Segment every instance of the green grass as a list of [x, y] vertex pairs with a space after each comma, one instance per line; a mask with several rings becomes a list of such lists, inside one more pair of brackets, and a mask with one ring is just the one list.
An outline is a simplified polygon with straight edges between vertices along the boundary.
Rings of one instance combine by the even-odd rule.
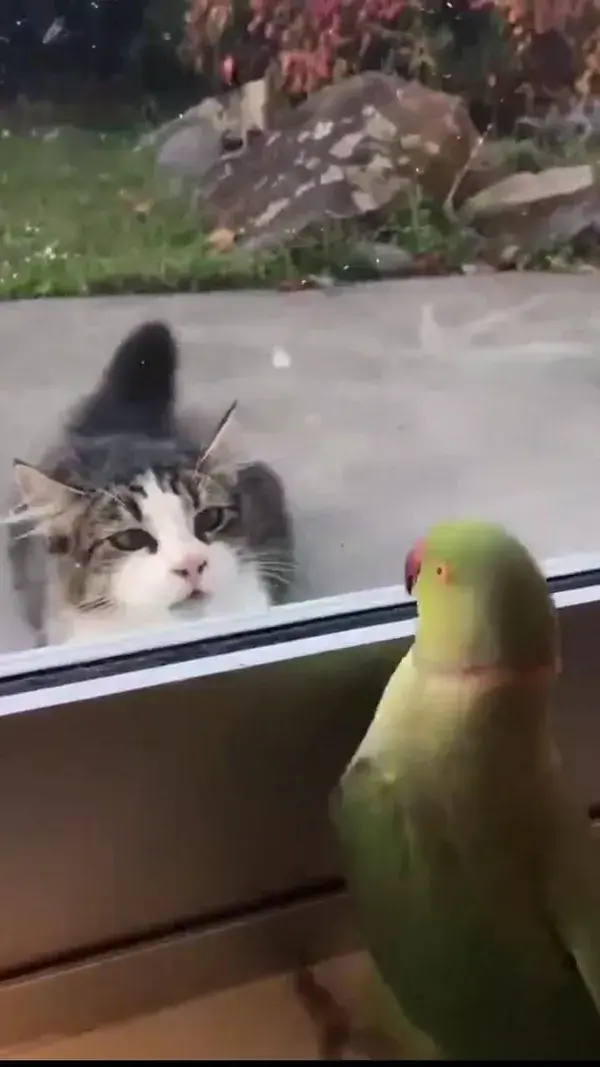
[[[359, 249], [357, 239], [365, 237], [398, 244], [419, 261], [439, 262], [441, 271], [458, 269], [470, 256], [471, 237], [426, 203], [417, 201], [379, 229], [365, 233], [364, 224], [357, 222], [354, 232], [332, 225], [273, 253], [253, 258], [237, 248], [224, 256], [211, 249], [200, 214], [190, 208], [190, 196], [169, 196], [156, 173], [153, 151], [132, 151], [139, 134], [86, 132], [64, 127], [45, 137], [0, 134], [0, 299], [101, 294], [200, 291], [207, 289], [312, 284], [322, 276], [345, 282], [380, 277], [377, 265]], [[558, 268], [552, 258], [552, 269], [565, 269], [568, 250], [561, 249]], [[542, 265], [548, 270], [547, 256]], [[537, 260], [525, 266], [538, 266]]]
[[132, 151], [137, 138], [132, 134], [83, 132], [64, 128], [48, 138], [0, 134], [0, 299], [127, 293], [199, 291], [207, 289], [274, 286], [288, 280], [292, 285], [326, 272], [341, 279], [376, 276], [368, 264], [352, 256], [346, 239], [338, 233], [323, 234], [274, 253], [252, 257], [236, 249], [226, 255], [212, 251], [200, 215], [190, 207], [190, 196], [169, 196], [156, 173], [152, 151]]
[[190, 290], [212, 287], [267, 283], [277, 271], [277, 261], [249, 262], [236, 254], [224, 257], [211, 251], [197, 213], [189, 209], [189, 199], [168, 197], [158, 186], [151, 152], [132, 152], [133, 138], [113, 133], [106, 135], [64, 130], [52, 138], [5, 136], [0, 139], [0, 298], [35, 297], [105, 293]]

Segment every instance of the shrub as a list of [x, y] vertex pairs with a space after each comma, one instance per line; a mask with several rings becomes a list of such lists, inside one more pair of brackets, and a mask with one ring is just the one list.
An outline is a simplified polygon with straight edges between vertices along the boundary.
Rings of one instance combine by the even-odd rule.
[[411, 0], [319, 0], [251, 0], [253, 15], [248, 31], [262, 35], [274, 46], [283, 83], [292, 95], [309, 93], [320, 86], [360, 69], [368, 54], [376, 44], [381, 44], [384, 51], [392, 51], [394, 47], [401, 47], [401, 23], [422, 17]]
[[551, 99], [560, 88], [570, 87], [588, 71], [579, 88], [600, 81], [600, 50], [598, 26], [600, 0], [486, 0], [455, 0], [451, 5], [439, 0], [216, 0], [187, 0], [185, 51], [197, 70], [205, 70], [209, 64], [226, 80], [247, 80], [248, 60], [240, 65], [240, 56], [251, 51], [261, 56], [261, 69], [251, 74], [259, 77], [269, 65], [278, 87], [294, 100], [324, 85], [365, 68], [379, 68], [418, 78], [432, 86], [463, 94], [471, 104], [485, 105], [492, 119], [498, 107], [510, 105], [513, 111], [526, 110], [533, 98]]
[[268, 67], [275, 88], [294, 101], [328, 83], [365, 69], [382, 69], [417, 78], [433, 87], [462, 94], [487, 106], [507, 92], [507, 79], [515, 80], [516, 51], [510, 24], [491, 0], [455, 0], [451, 6], [442, 0], [303, 0], [188, 0], [185, 51], [197, 70], [220, 74], [226, 84], [233, 74], [241, 82], [263, 75]]
[[188, 0], [184, 51], [198, 70], [205, 70], [217, 52], [226, 75], [229, 58], [236, 62], [236, 51], [250, 46], [267, 53], [272, 68], [276, 68], [280, 85], [293, 97], [302, 96], [325, 84], [365, 68], [394, 69], [409, 76], [415, 76], [433, 84], [441, 84], [447, 75], [445, 68], [451, 52], [456, 51], [456, 26], [467, 21], [486, 25], [496, 16], [492, 0], [457, 0], [451, 8], [441, 0], [432, 0], [426, 5], [418, 0]]

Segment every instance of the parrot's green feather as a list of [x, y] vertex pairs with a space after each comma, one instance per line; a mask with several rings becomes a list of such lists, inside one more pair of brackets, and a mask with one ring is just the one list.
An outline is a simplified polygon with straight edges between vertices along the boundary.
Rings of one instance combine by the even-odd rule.
[[430, 1061], [440, 1059], [440, 1054], [431, 1038], [409, 1023], [398, 1002], [373, 965], [371, 963], [371, 971], [368, 977], [368, 984], [365, 990], [363, 1012], [367, 1025], [373, 1033], [384, 1036], [388, 1041], [385, 1047], [386, 1058]]
[[[544, 577], [518, 540], [509, 536], [500, 528], [492, 525], [455, 523], [437, 526], [428, 537], [420, 576], [415, 591], [419, 605], [418, 647], [424, 658], [433, 657], [443, 662], [501, 663], [518, 667], [543, 660], [555, 654], [556, 628], [554, 613], [550, 608]], [[446, 572], [447, 580], [440, 581], [439, 567]], [[492, 559], [501, 562], [501, 566], [489, 566]]]
[[559, 846], [550, 884], [550, 898], [554, 919], [559, 935], [571, 954], [600, 1014], [600, 842], [592, 840], [590, 821], [579, 812], [575, 812], [567, 799], [557, 789], [555, 822], [560, 826]]
[[[494, 527], [446, 527], [427, 540], [416, 591], [421, 621], [415, 645], [390, 680], [369, 730], [332, 801], [332, 813], [346, 862], [346, 873], [368, 947], [384, 981], [411, 1023], [432, 1038], [446, 1058], [458, 1059], [600, 1059], [600, 867], [587, 828], [566, 801], [547, 725], [547, 685], [514, 680], [514, 672], [549, 665], [556, 653], [555, 618], [543, 580], [523, 547]], [[484, 666], [488, 656], [492, 667], [513, 671], [508, 681], [489, 684], [469, 666]], [[520, 642], [510, 632], [509, 619], [517, 611]], [[467, 618], [457, 618], [456, 611], [468, 609]], [[500, 609], [489, 600], [501, 596]], [[422, 646], [422, 627], [429, 637]]]

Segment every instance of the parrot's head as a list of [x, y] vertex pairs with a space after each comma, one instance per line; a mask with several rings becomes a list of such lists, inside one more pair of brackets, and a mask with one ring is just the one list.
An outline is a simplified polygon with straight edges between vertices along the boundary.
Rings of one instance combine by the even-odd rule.
[[543, 575], [525, 547], [500, 526], [481, 522], [454, 522], [437, 525], [408, 554], [405, 565], [406, 588], [417, 599], [419, 618], [416, 648], [424, 663], [466, 673], [490, 670], [554, 673], [558, 663], [558, 630], [555, 610]]

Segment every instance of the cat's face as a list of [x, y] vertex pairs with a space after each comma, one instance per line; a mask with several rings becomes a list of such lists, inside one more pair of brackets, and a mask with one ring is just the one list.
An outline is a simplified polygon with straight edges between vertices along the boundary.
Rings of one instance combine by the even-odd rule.
[[13, 508], [5, 520], [9, 526], [8, 549], [14, 587], [38, 643], [95, 640], [142, 627], [169, 625], [170, 612], [201, 618], [259, 614], [285, 598], [294, 576], [293, 535], [282, 483], [265, 463], [238, 463], [225, 443], [238, 402], [233, 402], [210, 434], [195, 414], [177, 415], [175, 402], [178, 348], [171, 329], [162, 321], [148, 321], [135, 328], [119, 345], [95, 390], [80, 401], [65, 418], [60, 434], [37, 467], [15, 460]]
[[249, 559], [240, 536], [240, 514], [234, 483], [226, 476], [193, 470], [147, 470], [125, 485], [116, 484], [89, 492], [71, 488], [28, 465], [19, 464], [17, 474], [22, 500], [32, 514], [43, 515], [38, 526], [55, 561], [63, 601], [82, 612], [118, 609], [139, 613], [160, 611], [217, 598], [227, 601], [229, 590], [234, 590]]
[[[234, 528], [239, 515], [231, 494], [222, 484], [208, 477], [200, 478], [184, 474], [177, 477], [159, 476], [152, 472], [147, 472], [122, 494], [122, 503], [116, 505], [118, 529], [111, 533], [97, 546], [98, 564], [106, 563], [111, 572], [111, 599], [116, 603], [138, 608], [148, 604], [170, 608], [187, 600], [213, 596], [237, 580], [240, 560], [232, 544], [227, 542], [227, 532]], [[100, 526], [110, 526], [110, 506], [104, 505]]]

